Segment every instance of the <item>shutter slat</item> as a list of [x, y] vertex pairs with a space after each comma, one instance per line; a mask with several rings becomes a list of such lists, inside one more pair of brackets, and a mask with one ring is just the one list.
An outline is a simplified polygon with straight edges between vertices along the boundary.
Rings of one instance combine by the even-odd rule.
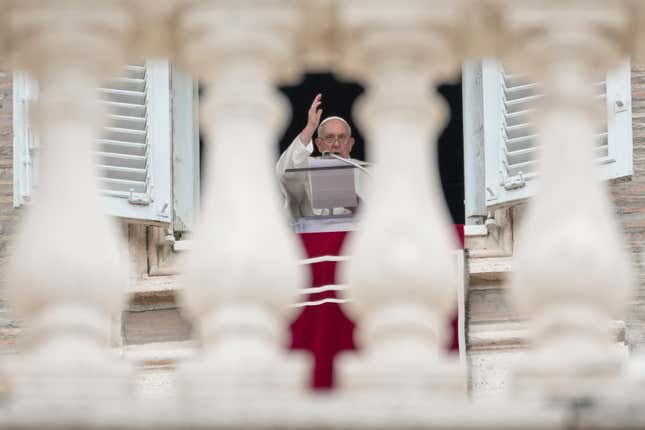
[[130, 104], [141, 105], [145, 105], [145, 92], [123, 90], [107, 88], [99, 88], [100, 99], [110, 102], [125, 103]]
[[600, 133], [597, 137], [597, 142], [598, 146], [607, 146], [608, 144], [608, 132], [603, 132], [605, 133]]
[[512, 151], [506, 152], [506, 156], [508, 161], [510, 165], [513, 165], [522, 163], [527, 162], [535, 158], [535, 153], [538, 149], [535, 147], [530, 147], [522, 149], [516, 151]]
[[147, 145], [143, 144], [128, 142], [117, 141], [106, 139], [100, 139], [98, 140], [100, 151], [105, 152], [119, 154], [138, 155], [145, 156], [147, 151]]
[[113, 127], [121, 129], [130, 129], [134, 130], [145, 131], [146, 123], [146, 119], [143, 117], [138, 117], [119, 115], [110, 115], [110, 122]]
[[[530, 145], [526, 145], [515, 150], [505, 151], [507, 162], [509, 166], [514, 166], [521, 163], [527, 162], [535, 158], [537, 151], [537, 146]], [[596, 150], [599, 157], [603, 157], [608, 156], [608, 152], [607, 133], [603, 133], [597, 137]], [[533, 136], [534, 139], [537, 136]]]
[[146, 183], [147, 170], [145, 167], [141, 169], [120, 166], [110, 165], [98, 165], [100, 177], [105, 177], [117, 179]]
[[504, 114], [504, 120], [508, 126], [529, 125], [529, 116], [532, 110], [530, 109], [528, 110], [523, 110], [512, 113], [508, 113]]
[[138, 130], [127, 128], [106, 127], [104, 134], [107, 139], [111, 140], [127, 142], [144, 144], [146, 139], [146, 134], [145, 130]]
[[519, 175], [520, 174], [525, 175], [529, 173], [535, 173], [537, 170], [537, 166], [538, 164], [536, 160], [530, 160], [532, 161], [523, 162], [510, 165], [507, 166], [508, 175], [511, 176]]
[[512, 139], [521, 137], [530, 136], [531, 134], [531, 128], [529, 123], [524, 123], [517, 125], [510, 125], [506, 129], [506, 133], [508, 138]]
[[527, 79], [526, 75], [520, 74], [513, 74], [503, 73], [502, 76], [503, 85], [507, 87], [514, 87], [528, 85], [533, 84]]
[[136, 193], [146, 193], [146, 185], [144, 182], [111, 178], [101, 177], [100, 180], [103, 188], [109, 191], [119, 191], [124, 192], [128, 194], [122, 194], [123, 197], [129, 197], [129, 192], [131, 190]]
[[532, 147], [537, 147], [537, 135], [531, 134], [532, 135], [524, 136], [519, 138], [509, 139], [506, 142], [506, 146], [509, 151], [513, 151], [525, 149]]
[[124, 67], [124, 76], [134, 79], [145, 79], [146, 73], [146, 69], [144, 65], [128, 65]]
[[507, 100], [515, 100], [525, 98], [530, 98], [536, 95], [537, 88], [537, 84], [532, 83], [530, 84], [522, 85], [511, 87], [506, 87], [504, 90], [504, 94]]
[[596, 156], [601, 159], [604, 158], [609, 157], [609, 149], [608, 145], [601, 145], [596, 148]]
[[145, 169], [147, 165], [148, 158], [146, 156], [130, 155], [125, 154], [121, 153], [113, 153], [97, 152], [98, 162], [99, 165], [108, 165], [127, 167], [139, 169]]
[[114, 90], [118, 90], [139, 92], [143, 93], [145, 90], [145, 78], [138, 79], [138, 78], [121, 77], [112, 80], [108, 82], [109, 89]]
[[508, 100], [504, 102], [505, 111], [508, 113], [514, 113], [529, 110], [533, 108], [539, 99], [543, 97], [542, 95], [535, 95], [530, 97], [525, 97], [514, 100]]
[[115, 115], [119, 115], [124, 116], [145, 118], [146, 110], [145, 105], [141, 104], [119, 103], [120, 102], [101, 101], [106, 107], [108, 111]]

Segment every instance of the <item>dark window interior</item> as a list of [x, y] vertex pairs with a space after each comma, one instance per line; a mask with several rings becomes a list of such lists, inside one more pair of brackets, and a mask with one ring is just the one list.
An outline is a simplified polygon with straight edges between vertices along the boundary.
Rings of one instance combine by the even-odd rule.
[[437, 90], [446, 100], [450, 108], [450, 120], [441, 134], [438, 141], [439, 167], [443, 192], [452, 217], [455, 224], [465, 224], [464, 183], [463, 129], [462, 118], [462, 93], [461, 78], [456, 83], [441, 85]]

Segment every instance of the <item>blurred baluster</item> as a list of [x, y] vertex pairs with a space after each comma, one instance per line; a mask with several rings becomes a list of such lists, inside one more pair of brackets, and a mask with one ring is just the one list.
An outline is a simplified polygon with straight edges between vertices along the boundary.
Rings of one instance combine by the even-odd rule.
[[280, 393], [282, 389], [305, 388], [309, 375], [304, 357], [289, 355], [287, 349], [290, 312], [286, 308], [293, 302], [296, 289], [306, 284], [304, 273], [296, 263], [300, 256], [296, 237], [289, 231], [286, 217], [281, 208], [281, 198], [274, 170], [277, 137], [287, 118], [289, 108], [274, 86], [276, 81], [286, 77], [291, 60], [292, 28], [297, 17], [289, 2], [276, 0], [260, 3], [244, 0], [233, 3], [225, 1], [200, 1], [185, 10], [179, 20], [180, 62], [203, 83], [205, 96], [201, 118], [207, 143], [205, 168], [204, 207], [184, 285], [183, 302], [199, 327], [204, 351], [200, 358], [185, 365], [181, 373], [182, 394], [195, 396]]
[[399, 395], [405, 392], [424, 395], [437, 390], [464, 394], [466, 383], [465, 369], [455, 357], [447, 357], [445, 348], [450, 339], [449, 321], [456, 310], [456, 262], [453, 252], [458, 246], [453, 227], [442, 193], [437, 160], [437, 137], [448, 119], [445, 101], [433, 90], [436, 85], [457, 73], [460, 62], [458, 40], [460, 16], [457, 3], [449, 2], [405, 1], [398, 5], [357, 0], [346, 2], [340, 11], [344, 24], [353, 35], [344, 68], [347, 73], [367, 84], [367, 94], [360, 100], [355, 112], [369, 144], [369, 155], [375, 164], [373, 178], [361, 215], [361, 229], [350, 238], [347, 253], [354, 256], [342, 274], [352, 300], [348, 308], [357, 324], [357, 339], [362, 350], [358, 356], [343, 356], [340, 365], [340, 384], [344, 389], [361, 390]]
[[600, 173], [595, 154], [595, 135], [606, 114], [595, 96], [594, 83], [604, 78], [604, 72], [621, 63], [627, 55], [624, 41], [629, 15], [621, 4], [593, 1], [551, 2], [528, 1], [515, 3], [509, 11], [508, 20], [516, 45], [509, 62], [512, 69], [531, 71], [531, 79], [539, 82], [545, 97], [531, 116], [540, 140], [540, 164], [539, 192], [531, 202], [516, 242], [516, 271], [511, 283], [510, 296], [517, 309], [529, 317], [531, 350], [517, 366], [514, 386], [521, 394], [582, 395], [609, 391], [621, 374], [623, 357], [613, 346], [610, 320], [624, 318], [623, 309], [631, 291], [633, 278], [630, 262], [605, 183], [600, 180]]
[[83, 399], [107, 398], [114, 399], [123, 398], [129, 390], [130, 368], [110, 351], [110, 317], [122, 309], [127, 287], [127, 265], [114, 221], [107, 216], [98, 188], [94, 155], [94, 143], [106, 117], [95, 93], [104, 78], [115, 72], [124, 61], [126, 49], [134, 24], [121, 1], [26, 1], [10, 2], [10, 9], [5, 9], [11, 59], [14, 69], [27, 71], [39, 82], [39, 96], [32, 117], [40, 139], [40, 182], [26, 211], [11, 254], [7, 293], [10, 305], [19, 315], [25, 326], [18, 357], [11, 362], [7, 372], [13, 396], [31, 402], [76, 402]]

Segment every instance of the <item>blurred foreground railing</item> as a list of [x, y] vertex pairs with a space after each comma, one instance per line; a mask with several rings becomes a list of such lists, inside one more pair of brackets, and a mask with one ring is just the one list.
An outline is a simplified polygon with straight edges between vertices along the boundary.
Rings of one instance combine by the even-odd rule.
[[[343, 275], [363, 352], [340, 359], [340, 390], [321, 397], [306, 392], [307, 361], [282, 349], [293, 296], [304, 278], [295, 243], [284, 222], [272, 171], [271, 144], [289, 112], [273, 85], [297, 78], [304, 68], [297, 55], [308, 30], [304, 17], [310, 7], [321, 7], [324, 1], [174, 1], [0, 0], [0, 47], [11, 68], [30, 72], [40, 83], [40, 97], [34, 112], [42, 146], [41, 185], [19, 233], [9, 273], [9, 300], [27, 326], [21, 354], [0, 363], [0, 375], [8, 388], [0, 406], [0, 426], [12, 428], [52, 427], [169, 428], [538, 428], [585, 427], [585, 417], [602, 429], [612, 424], [593, 417], [597, 411], [632, 411], [625, 428], [645, 421], [635, 404], [642, 398], [638, 356], [630, 364], [610, 354], [609, 321], [621, 312], [632, 286], [630, 269], [607, 195], [596, 178], [592, 155], [596, 118], [592, 101], [592, 76], [616, 66], [627, 55], [639, 59], [644, 51], [640, 36], [645, 7], [633, 1], [405, 0], [395, 3], [364, 0], [329, 1], [334, 13], [322, 16], [339, 27], [335, 71], [364, 82], [367, 88], [356, 112], [376, 163], [371, 198], [366, 200], [361, 230], [351, 240], [352, 259]], [[212, 145], [207, 149], [205, 207], [184, 284], [183, 303], [198, 326], [203, 348], [200, 356], [179, 368], [176, 398], [151, 403], [130, 394], [133, 369], [110, 350], [110, 317], [121, 309], [127, 279], [115, 228], [105, 215], [98, 197], [91, 146], [100, 130], [100, 111], [90, 92], [129, 59], [162, 56], [182, 66], [205, 84], [202, 124]], [[440, 190], [434, 143], [446, 117], [446, 108], [430, 88], [455, 76], [464, 58], [500, 57], [531, 73], [544, 86], [544, 103], [533, 113], [543, 145], [541, 194], [531, 203], [521, 239], [513, 298], [530, 319], [532, 350], [517, 367], [515, 398], [492, 406], [471, 405], [467, 399], [467, 372], [463, 363], [442, 351], [456, 295], [451, 230]]]

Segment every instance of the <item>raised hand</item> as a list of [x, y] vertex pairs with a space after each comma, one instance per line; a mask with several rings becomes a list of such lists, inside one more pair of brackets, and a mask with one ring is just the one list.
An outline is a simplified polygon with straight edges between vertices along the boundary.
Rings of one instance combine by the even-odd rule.
[[318, 127], [322, 113], [322, 109], [318, 109], [322, 102], [322, 96], [319, 92], [314, 99], [308, 111], [308, 118], [307, 127], [311, 127], [315, 130]]
[[299, 136], [301, 142], [306, 146], [316, 131], [319, 124], [323, 109], [319, 108], [322, 102], [322, 94], [318, 93], [314, 99], [308, 111], [308, 116], [307, 123], [305, 127], [302, 131]]

